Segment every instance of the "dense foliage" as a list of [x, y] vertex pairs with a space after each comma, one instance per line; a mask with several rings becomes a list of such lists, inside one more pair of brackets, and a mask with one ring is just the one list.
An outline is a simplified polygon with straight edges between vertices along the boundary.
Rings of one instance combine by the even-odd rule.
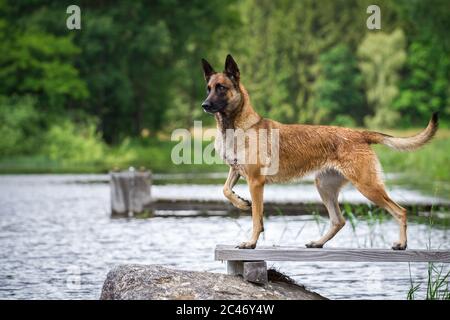
[[381, 8], [382, 30], [368, 30], [366, 26], [367, 8], [373, 1], [359, 0], [265, 0], [221, 1], [217, 0], [103, 1], [80, 1], [82, 30], [67, 30], [66, 25], [68, 2], [52, 0], [0, 0], [0, 152], [2, 156], [43, 154], [52, 159], [95, 161], [102, 157], [106, 144], [117, 145], [142, 136], [159, 137], [178, 127], [191, 127], [197, 118], [212, 124], [212, 118], [203, 114], [199, 105], [204, 95], [204, 84], [199, 61], [204, 56], [220, 70], [226, 53], [232, 53], [240, 65], [243, 81], [249, 89], [256, 109], [264, 115], [281, 121], [332, 124], [351, 126], [396, 127], [423, 126], [432, 111], [440, 111], [444, 126], [450, 122], [450, 47], [448, 33], [450, 29], [450, 8], [446, 0], [422, 0], [376, 1]]

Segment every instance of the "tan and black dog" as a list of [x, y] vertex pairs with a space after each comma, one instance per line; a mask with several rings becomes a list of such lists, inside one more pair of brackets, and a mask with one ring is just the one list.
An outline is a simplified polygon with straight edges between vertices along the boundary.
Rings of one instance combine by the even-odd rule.
[[[285, 182], [315, 171], [316, 175], [315, 182], [319, 193], [329, 213], [331, 225], [326, 234], [318, 240], [309, 242], [306, 246], [310, 248], [320, 248], [338, 232], [345, 224], [338, 202], [338, 194], [343, 185], [350, 182], [368, 199], [387, 211], [398, 221], [400, 228], [400, 238], [391, 247], [395, 250], [404, 250], [407, 246], [407, 212], [390, 198], [386, 192], [381, 176], [381, 167], [375, 152], [371, 149], [370, 144], [383, 144], [396, 150], [405, 151], [415, 150], [431, 140], [438, 128], [438, 113], [434, 113], [426, 129], [412, 137], [400, 138], [372, 131], [361, 131], [333, 126], [303, 125], [298, 124], [288, 125], [263, 118], [256, 113], [252, 105], [247, 91], [240, 81], [240, 72], [234, 59], [228, 54], [225, 64], [225, 71], [217, 73], [206, 60], [202, 59], [203, 70], [207, 86], [207, 97], [202, 106], [205, 111], [215, 116], [219, 133], [215, 143], [216, 151], [221, 154], [230, 167], [229, 174], [223, 189], [224, 195], [238, 208], [244, 210], [252, 210], [253, 231], [250, 241], [240, 244], [238, 248], [247, 249], [255, 248], [260, 234], [263, 230], [263, 190], [266, 183]], [[275, 174], [267, 175], [261, 173], [262, 163], [239, 163], [226, 155], [225, 132], [230, 129], [245, 132], [278, 129], [278, 154], [279, 160], [278, 169]], [[231, 190], [241, 176], [245, 178], [249, 187], [252, 203], [238, 196]], [[246, 143], [237, 148], [250, 148], [247, 140]]]

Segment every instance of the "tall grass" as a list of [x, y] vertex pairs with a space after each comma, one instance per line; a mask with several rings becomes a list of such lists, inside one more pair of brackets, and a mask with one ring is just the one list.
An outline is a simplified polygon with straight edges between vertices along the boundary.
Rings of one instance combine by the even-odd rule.
[[[444, 270], [445, 264], [440, 264], [440, 267], [436, 264], [432, 262], [428, 262], [426, 295], [425, 300], [450, 300], [449, 282], [450, 276], [450, 270], [446, 272]], [[412, 278], [411, 268], [409, 263], [410, 288], [407, 294], [407, 300], [416, 300], [416, 292], [421, 288], [421, 283], [415, 284]], [[433, 216], [434, 210], [433, 205], [430, 210], [427, 227], [428, 227], [428, 249], [432, 249], [432, 237], [431, 233], [434, 222]], [[435, 194], [439, 191], [435, 188]]]
[[407, 294], [407, 300], [415, 300], [416, 294], [416, 293], [420, 288], [420, 284], [415, 284], [412, 277], [411, 266], [409, 262], [408, 263], [409, 272], [410, 284], [410, 288]]
[[434, 263], [429, 263], [428, 272], [427, 291], [426, 300], [450, 300], [450, 293], [448, 284], [448, 280], [450, 275], [450, 271], [443, 273], [444, 265], [443, 263], [439, 269]]
[[[427, 277], [426, 289], [426, 293], [425, 300], [450, 300], [449, 280], [450, 278], [450, 270], [447, 272], [444, 271], [444, 263], [439, 266], [431, 262], [428, 264]], [[416, 292], [421, 288], [421, 283], [415, 284], [413, 280], [412, 281], [411, 269], [409, 269], [410, 275], [410, 288], [407, 294], [407, 300], [416, 300]]]

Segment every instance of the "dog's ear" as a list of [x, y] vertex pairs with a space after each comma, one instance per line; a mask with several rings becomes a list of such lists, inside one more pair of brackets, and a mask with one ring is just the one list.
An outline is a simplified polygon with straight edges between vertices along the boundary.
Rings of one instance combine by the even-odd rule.
[[213, 68], [209, 63], [209, 62], [204, 59], [202, 59], [202, 64], [204, 75], [206, 82], [208, 82], [211, 76], [216, 73]]
[[230, 54], [228, 54], [226, 58], [225, 64], [225, 68], [224, 73], [228, 74], [226, 75], [228, 76], [238, 82], [239, 82], [240, 78], [240, 72], [236, 62]]

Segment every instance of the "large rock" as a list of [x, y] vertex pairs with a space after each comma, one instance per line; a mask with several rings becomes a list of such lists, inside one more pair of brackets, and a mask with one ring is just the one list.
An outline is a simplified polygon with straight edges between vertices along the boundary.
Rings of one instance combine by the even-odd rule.
[[242, 277], [216, 273], [175, 270], [159, 265], [123, 265], [115, 268], [109, 272], [103, 286], [101, 296], [102, 300], [131, 299], [191, 299], [195, 300], [216, 299], [284, 299], [317, 300], [325, 298], [317, 294], [309, 291], [276, 271], [269, 270], [269, 285], [261, 286], [244, 281]]

